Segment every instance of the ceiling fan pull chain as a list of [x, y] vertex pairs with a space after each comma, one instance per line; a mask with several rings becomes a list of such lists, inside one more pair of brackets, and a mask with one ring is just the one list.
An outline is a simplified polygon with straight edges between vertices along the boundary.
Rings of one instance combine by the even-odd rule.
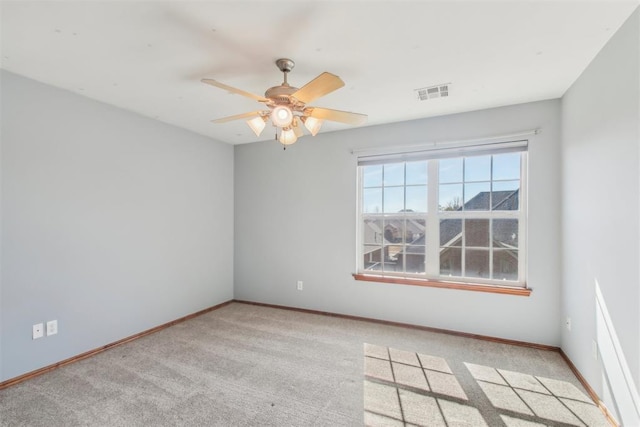
[[[278, 141], [277, 128], [275, 134], [274, 138], [277, 142]], [[283, 145], [283, 150], [286, 150], [286, 146], [285, 144], [281, 144]]]
[[[278, 140], [277, 129], [276, 128], [275, 139], [277, 142]], [[283, 145], [283, 150], [286, 150], [286, 146], [285, 144], [281, 144]]]

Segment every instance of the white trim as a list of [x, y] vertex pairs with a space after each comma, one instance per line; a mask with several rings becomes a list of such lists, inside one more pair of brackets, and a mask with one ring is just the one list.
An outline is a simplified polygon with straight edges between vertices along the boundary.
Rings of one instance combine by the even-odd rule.
[[482, 145], [526, 139], [526, 137], [537, 135], [543, 131], [539, 128], [508, 134], [497, 135], [478, 138], [455, 140], [446, 140], [426, 142], [418, 144], [399, 146], [372, 147], [360, 149], [351, 149], [351, 154], [359, 155], [357, 157], [364, 157], [376, 155], [395, 154], [406, 153], [425, 150], [431, 148], [458, 148]]
[[439, 249], [440, 245], [439, 232], [439, 219], [438, 214], [439, 192], [439, 185], [431, 184], [439, 181], [439, 162], [436, 160], [430, 160], [428, 163], [428, 178], [427, 185], [428, 211], [425, 234], [427, 230], [435, 230], [437, 238], [429, 238], [427, 235], [426, 242], [425, 271], [428, 277], [436, 277], [440, 275], [440, 263], [432, 261], [439, 259]]
[[521, 158], [521, 169], [519, 208], [520, 213], [518, 235], [519, 244], [518, 259], [518, 281], [521, 283], [525, 283], [527, 276], [527, 272], [528, 248], [527, 244], [528, 216], [528, 160], [529, 156], [527, 151]]
[[601, 366], [603, 373], [603, 378], [610, 383], [615, 405], [618, 410], [618, 414], [622, 419], [622, 425], [629, 426], [637, 426], [640, 421], [640, 397], [619, 339], [597, 279], [595, 279], [596, 327], [596, 334], [598, 354], [602, 362]]
[[365, 254], [362, 241], [364, 231], [361, 210], [362, 210], [363, 192], [363, 173], [362, 168], [358, 167], [356, 163], [356, 197], [357, 199], [355, 215], [356, 219], [356, 235], [357, 243], [356, 248], [355, 271], [358, 271], [363, 263], [363, 258]]
[[359, 156], [357, 159], [359, 166], [370, 165], [376, 165], [414, 161], [431, 160], [450, 158], [493, 155], [505, 153], [522, 152], [527, 151], [528, 145], [528, 140], [514, 140], [512, 141], [506, 141], [478, 144], [474, 145], [442, 148], [443, 147], [427, 147], [422, 149], [403, 152], [399, 152], [384, 154], [373, 154], [365, 156]]

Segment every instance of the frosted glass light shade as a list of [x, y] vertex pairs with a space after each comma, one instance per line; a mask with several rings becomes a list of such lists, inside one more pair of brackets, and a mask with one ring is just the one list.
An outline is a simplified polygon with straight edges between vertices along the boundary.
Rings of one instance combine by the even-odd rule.
[[297, 119], [297, 118], [294, 117], [291, 128], [292, 128], [297, 138], [298, 137], [299, 138], [303, 136], [304, 134], [301, 128]]
[[323, 122], [323, 120], [314, 118], [315, 117], [303, 117], [302, 119], [306, 128], [307, 128], [312, 135], [312, 136], [316, 136], [316, 135], [319, 131]]
[[247, 123], [256, 135], [256, 136], [260, 136], [261, 133], [264, 129], [266, 125], [266, 117], [259, 116], [254, 118], [247, 121]]
[[275, 126], [284, 128], [290, 125], [293, 118], [293, 114], [291, 110], [287, 107], [282, 105], [274, 108], [271, 114], [271, 120]]
[[298, 139], [293, 129], [289, 128], [285, 129], [283, 129], [280, 135], [279, 140], [283, 145], [289, 145], [295, 143]]

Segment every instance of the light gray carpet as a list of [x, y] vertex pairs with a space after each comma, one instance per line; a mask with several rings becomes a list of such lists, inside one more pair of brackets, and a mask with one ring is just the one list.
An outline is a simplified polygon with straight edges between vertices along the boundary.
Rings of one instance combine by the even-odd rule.
[[[475, 425], [461, 414], [474, 412], [489, 426], [572, 425], [573, 419], [556, 419], [539, 395], [552, 393], [566, 407], [581, 404], [585, 391], [558, 353], [411, 329], [237, 303], [233, 303], [220, 309], [4, 390], [0, 392], [0, 426], [178, 426], [348, 426], [371, 425], [440, 425]], [[603, 417], [585, 421], [571, 411], [575, 425], [602, 425]], [[544, 387], [545, 393], [531, 389], [531, 377]], [[417, 369], [425, 372], [426, 386], [415, 375]], [[527, 409], [518, 406], [511, 393], [516, 393]], [[385, 362], [391, 370], [391, 377], [381, 371]], [[392, 401], [379, 400], [380, 395], [391, 396]], [[429, 411], [435, 405], [439, 413]]]
[[[365, 424], [379, 426], [403, 426], [407, 425], [432, 426], [449, 426], [460, 425], [484, 427], [491, 425], [505, 425], [509, 427], [582, 426], [606, 426], [607, 422], [602, 413], [587, 395], [570, 382], [469, 363], [465, 363], [468, 372], [454, 372], [445, 358], [375, 345], [365, 344], [365, 383], [364, 388]], [[470, 400], [465, 391], [477, 393], [473, 386], [479, 386], [488, 400], [476, 397]], [[473, 381], [469, 381], [467, 374], [471, 375]]]

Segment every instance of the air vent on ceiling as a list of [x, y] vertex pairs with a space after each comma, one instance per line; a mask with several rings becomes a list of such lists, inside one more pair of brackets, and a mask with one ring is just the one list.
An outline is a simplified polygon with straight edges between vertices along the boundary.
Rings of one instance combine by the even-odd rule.
[[449, 96], [450, 83], [444, 83], [436, 85], [422, 88], [415, 89], [419, 100], [424, 101], [430, 99], [445, 97]]

